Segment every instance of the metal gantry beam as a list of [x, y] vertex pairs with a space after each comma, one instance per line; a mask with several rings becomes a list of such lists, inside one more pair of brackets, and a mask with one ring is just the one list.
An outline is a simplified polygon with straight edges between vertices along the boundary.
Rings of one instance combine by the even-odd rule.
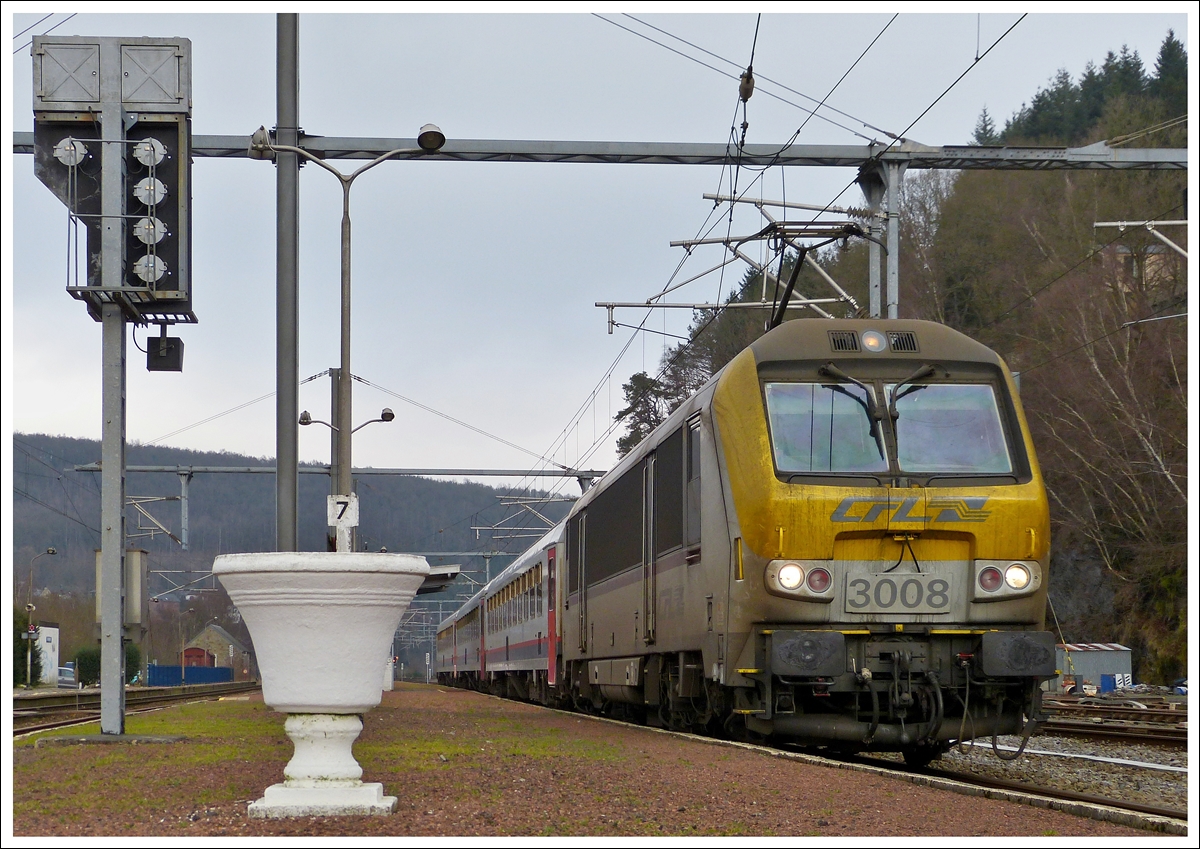
[[[906, 141], [893, 145], [793, 145], [780, 152], [778, 145], [747, 145], [739, 157], [740, 164], [759, 167], [772, 165], [862, 168], [873, 163], [894, 162], [918, 169], [982, 170], [1187, 170], [1187, 149], [1110, 147], [1103, 142], [1079, 148], [1037, 147], [930, 146]], [[396, 160], [413, 159], [448, 161], [555, 162], [634, 164], [721, 165], [729, 163], [729, 151], [725, 144], [580, 141], [494, 140], [449, 139], [440, 151], [421, 155], [397, 156]], [[414, 138], [331, 137], [301, 134], [298, 146], [324, 159], [372, 159], [385, 152], [401, 148], [418, 148]], [[251, 135], [193, 135], [192, 155], [196, 157], [246, 158]], [[33, 132], [14, 132], [13, 153], [33, 154]]]
[[[551, 468], [541, 470], [513, 469], [383, 468], [366, 467], [356, 468], [352, 469], [355, 476], [389, 475], [398, 476], [437, 476], [454, 477], [458, 476], [539, 477], [570, 477], [594, 480], [606, 474], [604, 470], [586, 470]], [[276, 466], [202, 466], [128, 465], [125, 470], [130, 473], [168, 473], [182, 475], [218, 473], [276, 474]], [[330, 467], [325, 465], [299, 466], [299, 474], [330, 475]], [[102, 472], [102, 463], [75, 465], [74, 472]]]

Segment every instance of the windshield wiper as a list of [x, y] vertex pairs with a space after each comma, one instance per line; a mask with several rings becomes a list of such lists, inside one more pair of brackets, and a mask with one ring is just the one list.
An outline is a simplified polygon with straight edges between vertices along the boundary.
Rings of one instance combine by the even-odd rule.
[[[891, 419], [894, 423], [898, 418], [899, 414], [896, 407], [897, 395], [900, 388], [917, 380], [930, 376], [936, 372], [936, 366], [929, 364], [925, 364], [907, 378], [893, 386], [890, 394], [888, 411]], [[916, 391], [923, 387], [915, 387], [909, 391]]]
[[827, 363], [818, 369], [818, 375], [828, 376], [840, 381], [850, 383], [857, 386], [862, 390], [865, 397], [865, 402], [859, 398], [839, 387], [831, 387], [846, 395], [863, 407], [869, 421], [869, 434], [876, 442], [880, 457], [886, 460], [886, 454], [879, 425], [883, 417], [871, 391], [864, 383], [848, 375], [839, 369], [832, 363]]

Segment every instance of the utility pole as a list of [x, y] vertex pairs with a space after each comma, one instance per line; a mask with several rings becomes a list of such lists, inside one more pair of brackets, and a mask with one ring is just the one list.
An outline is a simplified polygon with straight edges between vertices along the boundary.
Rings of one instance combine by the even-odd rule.
[[[298, 551], [298, 298], [299, 156], [282, 150], [276, 158], [277, 239], [276, 384], [276, 481], [277, 551]], [[277, 137], [283, 145], [299, 145], [299, 103], [298, 13], [277, 14]]]

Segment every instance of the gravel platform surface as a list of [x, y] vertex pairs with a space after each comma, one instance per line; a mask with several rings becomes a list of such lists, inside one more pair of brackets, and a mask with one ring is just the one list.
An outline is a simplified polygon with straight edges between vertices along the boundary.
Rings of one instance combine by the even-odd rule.
[[[744, 749], [687, 739], [438, 686], [402, 684], [368, 715], [355, 751], [369, 781], [378, 781], [401, 801], [393, 816], [251, 820], [245, 806], [280, 779], [292, 746], [283, 733], [283, 715], [269, 711], [258, 696], [169, 709], [130, 719], [129, 733], [159, 733], [171, 727], [187, 736], [181, 743], [131, 746], [40, 746], [18, 742], [13, 755], [13, 827], [15, 835], [314, 836], [327, 835], [466, 836], [545, 835], [717, 836], [744, 835], [863, 837], [891, 836], [1080, 838], [1158, 836], [1150, 832], [1020, 804], [961, 795], [879, 775], [800, 763]], [[967, 762], [978, 766], [996, 758], [980, 749]], [[1079, 776], [1098, 774], [1096, 766], [1073, 764]]]

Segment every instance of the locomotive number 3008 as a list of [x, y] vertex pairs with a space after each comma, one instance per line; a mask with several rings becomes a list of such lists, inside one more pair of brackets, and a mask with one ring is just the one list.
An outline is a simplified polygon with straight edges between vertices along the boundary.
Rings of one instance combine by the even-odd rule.
[[849, 577], [847, 581], [846, 612], [864, 613], [879, 612], [948, 613], [950, 609], [951, 582], [943, 577], [918, 574], [876, 574], [859, 577]]

